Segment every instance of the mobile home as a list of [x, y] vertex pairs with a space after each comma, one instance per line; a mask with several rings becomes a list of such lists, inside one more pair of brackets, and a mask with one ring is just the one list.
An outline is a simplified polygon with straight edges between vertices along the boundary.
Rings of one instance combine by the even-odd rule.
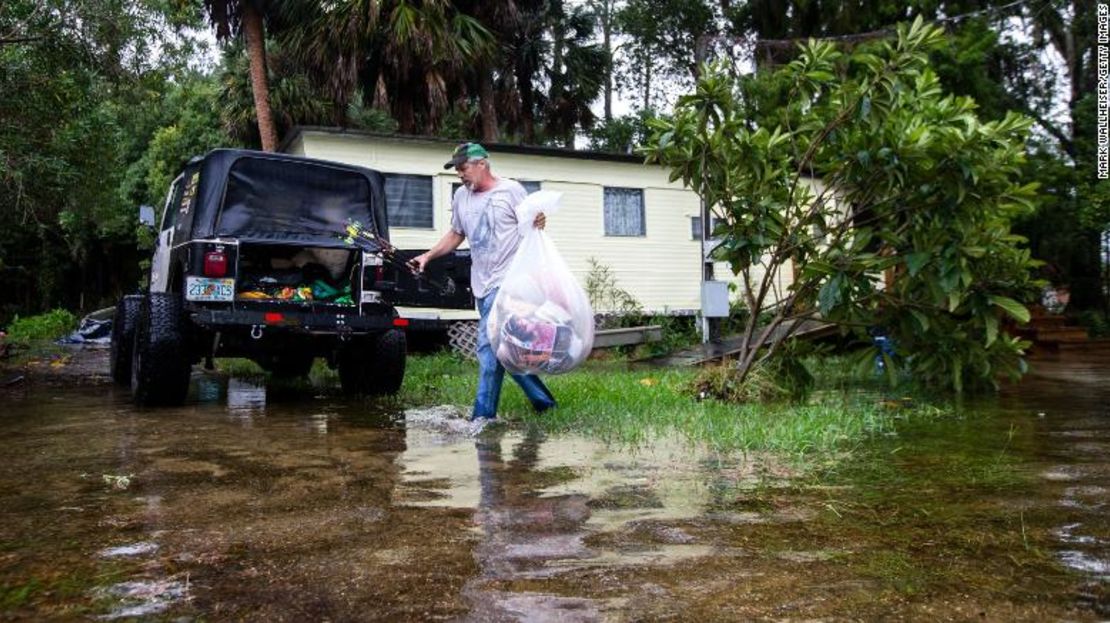
[[[666, 168], [644, 164], [640, 156], [540, 147], [486, 143], [493, 173], [518, 180], [530, 191], [549, 189], [563, 194], [560, 212], [548, 219], [547, 232], [581, 283], [585, 285], [591, 258], [611, 271], [618, 287], [633, 295], [647, 313], [695, 314], [701, 307], [701, 256], [699, 198], [680, 182], [669, 182]], [[450, 228], [452, 194], [459, 181], [454, 171], [442, 168], [458, 141], [431, 138], [379, 134], [327, 128], [301, 127], [290, 133], [282, 147], [287, 153], [369, 167], [385, 174], [391, 242], [400, 249], [428, 249]], [[441, 320], [477, 319], [475, 311], [437, 311]], [[733, 278], [727, 264], [716, 264], [714, 274], [719, 279]], [[428, 310], [401, 310], [402, 314], [427, 316]]]

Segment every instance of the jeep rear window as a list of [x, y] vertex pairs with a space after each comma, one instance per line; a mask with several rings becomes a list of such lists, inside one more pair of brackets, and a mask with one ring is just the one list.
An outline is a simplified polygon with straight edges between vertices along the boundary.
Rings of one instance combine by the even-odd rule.
[[217, 227], [218, 235], [297, 240], [316, 237], [326, 237], [343, 232], [348, 220], [357, 221], [376, 231], [371, 215], [371, 188], [366, 178], [358, 173], [324, 165], [255, 158], [242, 158], [231, 165], [224, 200]]

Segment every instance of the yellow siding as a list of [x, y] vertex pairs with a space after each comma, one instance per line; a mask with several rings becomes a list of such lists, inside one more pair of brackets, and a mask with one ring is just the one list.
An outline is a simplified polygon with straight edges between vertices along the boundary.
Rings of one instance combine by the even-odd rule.
[[[563, 192], [561, 212], [549, 218], [548, 232], [571, 269], [584, 286], [591, 257], [611, 269], [619, 287], [631, 293], [650, 312], [687, 312], [700, 309], [700, 241], [692, 240], [690, 218], [699, 215], [699, 197], [679, 183], [668, 182], [665, 168], [632, 163], [492, 152], [490, 160], [495, 174], [523, 181], [541, 181], [543, 189]], [[400, 248], [429, 248], [447, 231], [450, 221], [450, 191], [456, 174], [441, 167], [450, 155], [450, 143], [405, 139], [397, 140], [361, 135], [305, 131], [293, 146], [309, 157], [359, 165], [390, 173], [433, 175], [434, 228], [430, 229], [391, 228], [391, 241]], [[605, 185], [644, 189], [646, 235], [642, 237], [608, 237], [604, 235], [603, 192]], [[716, 279], [733, 279], [727, 264], [715, 265]], [[789, 273], [779, 278], [789, 282]]]

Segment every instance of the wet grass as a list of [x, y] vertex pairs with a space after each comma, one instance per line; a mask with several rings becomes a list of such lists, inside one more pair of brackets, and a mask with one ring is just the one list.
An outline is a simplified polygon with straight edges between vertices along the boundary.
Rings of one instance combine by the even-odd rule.
[[[876, 393], [836, 389], [816, 392], [804, 403], [750, 404], [738, 405], [712, 399], [698, 400], [690, 388], [697, 371], [693, 369], [633, 369], [622, 362], [590, 362], [570, 374], [544, 378], [561, 405], [556, 409], [536, 416], [520, 390], [507, 378], [499, 411], [501, 418], [537, 426], [548, 432], [570, 431], [619, 442], [637, 444], [658, 436], [675, 433], [722, 452], [761, 451], [802, 455], [847, 449], [869, 437], [891, 431], [897, 421], [909, 418], [934, 418], [944, 412], [923, 403], [882, 400]], [[468, 409], [476, 388], [477, 365], [449, 354], [411, 357], [400, 401], [408, 405], [452, 404]]]
[[[827, 456], [851, 449], [868, 438], [892, 432], [899, 420], [931, 420], [948, 413], [922, 400], [883, 399], [881, 385], [870, 379], [854, 380], [845, 375], [843, 363], [830, 358], [817, 364], [818, 390], [803, 402], [733, 404], [711, 398], [699, 400], [692, 389], [697, 370], [692, 368], [636, 369], [621, 361], [590, 361], [571, 373], [544, 379], [560, 403], [558, 408], [537, 416], [516, 384], [506, 376], [499, 412], [501, 419], [536, 427], [548, 433], [573, 432], [621, 444], [640, 445], [662, 435], [674, 434], [722, 453], [764, 451], [797, 457]], [[404, 386], [395, 398], [378, 399], [379, 403], [397, 408], [450, 404], [468, 412], [476, 389], [478, 364], [450, 353], [409, 356]], [[295, 389], [300, 385], [318, 392], [338, 392], [338, 377], [319, 360], [306, 381], [275, 381], [249, 359], [220, 360], [216, 367], [223, 373]]]

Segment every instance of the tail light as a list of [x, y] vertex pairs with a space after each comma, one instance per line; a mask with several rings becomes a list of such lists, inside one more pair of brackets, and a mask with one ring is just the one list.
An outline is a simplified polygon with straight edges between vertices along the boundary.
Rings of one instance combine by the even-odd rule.
[[377, 266], [375, 270], [375, 282], [380, 282], [384, 280], [385, 271], [384, 270], [384, 266]]
[[206, 277], [221, 278], [227, 274], [227, 257], [223, 249], [211, 251], [204, 254], [203, 273]]

